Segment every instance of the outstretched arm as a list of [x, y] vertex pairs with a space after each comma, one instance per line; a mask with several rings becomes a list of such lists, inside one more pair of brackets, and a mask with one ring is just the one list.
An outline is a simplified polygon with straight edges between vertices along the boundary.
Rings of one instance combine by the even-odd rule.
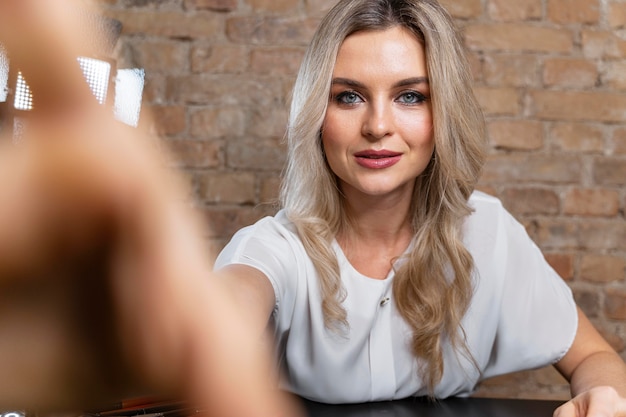
[[571, 348], [562, 360], [556, 364], [556, 368], [570, 381], [573, 399], [556, 410], [555, 417], [613, 417], [626, 416], [626, 364], [597, 331], [590, 322], [583, 312], [579, 309], [578, 330]]

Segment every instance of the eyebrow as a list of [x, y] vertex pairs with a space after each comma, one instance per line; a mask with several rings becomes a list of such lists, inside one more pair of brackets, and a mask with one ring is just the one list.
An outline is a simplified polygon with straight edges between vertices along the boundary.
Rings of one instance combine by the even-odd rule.
[[[427, 77], [412, 77], [410, 78], [404, 79], [394, 83], [393, 87], [395, 88], [418, 84], [428, 84], [429, 82]], [[343, 85], [356, 88], [365, 88], [365, 85], [357, 81], [351, 79], [338, 77], [332, 80], [332, 85]]]

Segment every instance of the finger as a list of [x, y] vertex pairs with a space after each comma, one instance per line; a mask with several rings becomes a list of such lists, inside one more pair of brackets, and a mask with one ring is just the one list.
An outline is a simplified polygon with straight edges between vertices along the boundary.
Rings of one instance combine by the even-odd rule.
[[[57, 112], [71, 106], [75, 108], [82, 104], [88, 105], [90, 93], [86, 84], [79, 81], [83, 79], [76, 58], [81, 54], [90, 54], [89, 45], [80, 40], [93, 38], [88, 32], [92, 30], [88, 26], [79, 24], [80, 15], [78, 11], [88, 7], [87, 3], [70, 0], [59, 0], [43, 2], [34, 0], [7, 0], [0, 2], [0, 41], [7, 52], [12, 66], [22, 72], [33, 92], [34, 108], [37, 111]], [[94, 12], [93, 6], [88, 6]]]
[[555, 410], [554, 417], [622, 417], [626, 416], [626, 399], [620, 397], [614, 388], [607, 386], [595, 387], [585, 392], [578, 395]]
[[560, 406], [554, 411], [553, 416], [554, 417], [579, 417], [575, 404], [571, 402], [573, 401], [568, 401]]
[[572, 400], [585, 405], [585, 413], [580, 413], [586, 417], [619, 417], [620, 415], [619, 411], [621, 399], [615, 389], [609, 386], [599, 386], [593, 388], [581, 395], [576, 397]]

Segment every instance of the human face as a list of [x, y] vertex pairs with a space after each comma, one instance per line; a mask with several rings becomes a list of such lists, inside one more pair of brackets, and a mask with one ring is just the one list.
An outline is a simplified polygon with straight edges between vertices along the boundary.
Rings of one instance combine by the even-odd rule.
[[351, 195], [386, 196], [399, 194], [410, 199], [416, 178], [423, 172], [431, 159], [434, 149], [434, 142], [432, 130], [432, 112], [424, 49], [422, 45], [408, 29], [398, 26], [386, 30], [358, 32], [346, 38], [339, 50], [333, 74], [330, 99], [322, 130], [322, 143], [329, 166], [337, 177], [341, 188], [348, 199]]

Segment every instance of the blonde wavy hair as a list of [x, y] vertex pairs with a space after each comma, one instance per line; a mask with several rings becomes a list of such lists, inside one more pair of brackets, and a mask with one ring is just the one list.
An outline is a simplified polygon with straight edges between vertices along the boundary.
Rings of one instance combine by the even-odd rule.
[[473, 293], [473, 259], [462, 243], [462, 222], [471, 211], [468, 201], [478, 179], [484, 160], [484, 119], [472, 91], [470, 71], [463, 46], [454, 23], [445, 9], [434, 0], [341, 0], [323, 19], [308, 48], [294, 86], [287, 136], [288, 159], [280, 194], [281, 203], [296, 227], [302, 241], [318, 272], [324, 318], [327, 328], [334, 330], [349, 329], [346, 312], [341, 305], [346, 296], [341, 283], [337, 258], [331, 245], [338, 232], [349, 225], [335, 176], [328, 166], [322, 150], [320, 133], [329, 100], [332, 76], [338, 50], [345, 39], [356, 32], [388, 29], [397, 26], [408, 28], [425, 48], [431, 95], [435, 152], [425, 171], [416, 179], [410, 215], [415, 234], [412, 248], [394, 275], [393, 294], [399, 312], [412, 329], [411, 349], [419, 364], [418, 371], [432, 393], [443, 375], [442, 338], [450, 341], [455, 349], [473, 361], [467, 348], [461, 323]]

